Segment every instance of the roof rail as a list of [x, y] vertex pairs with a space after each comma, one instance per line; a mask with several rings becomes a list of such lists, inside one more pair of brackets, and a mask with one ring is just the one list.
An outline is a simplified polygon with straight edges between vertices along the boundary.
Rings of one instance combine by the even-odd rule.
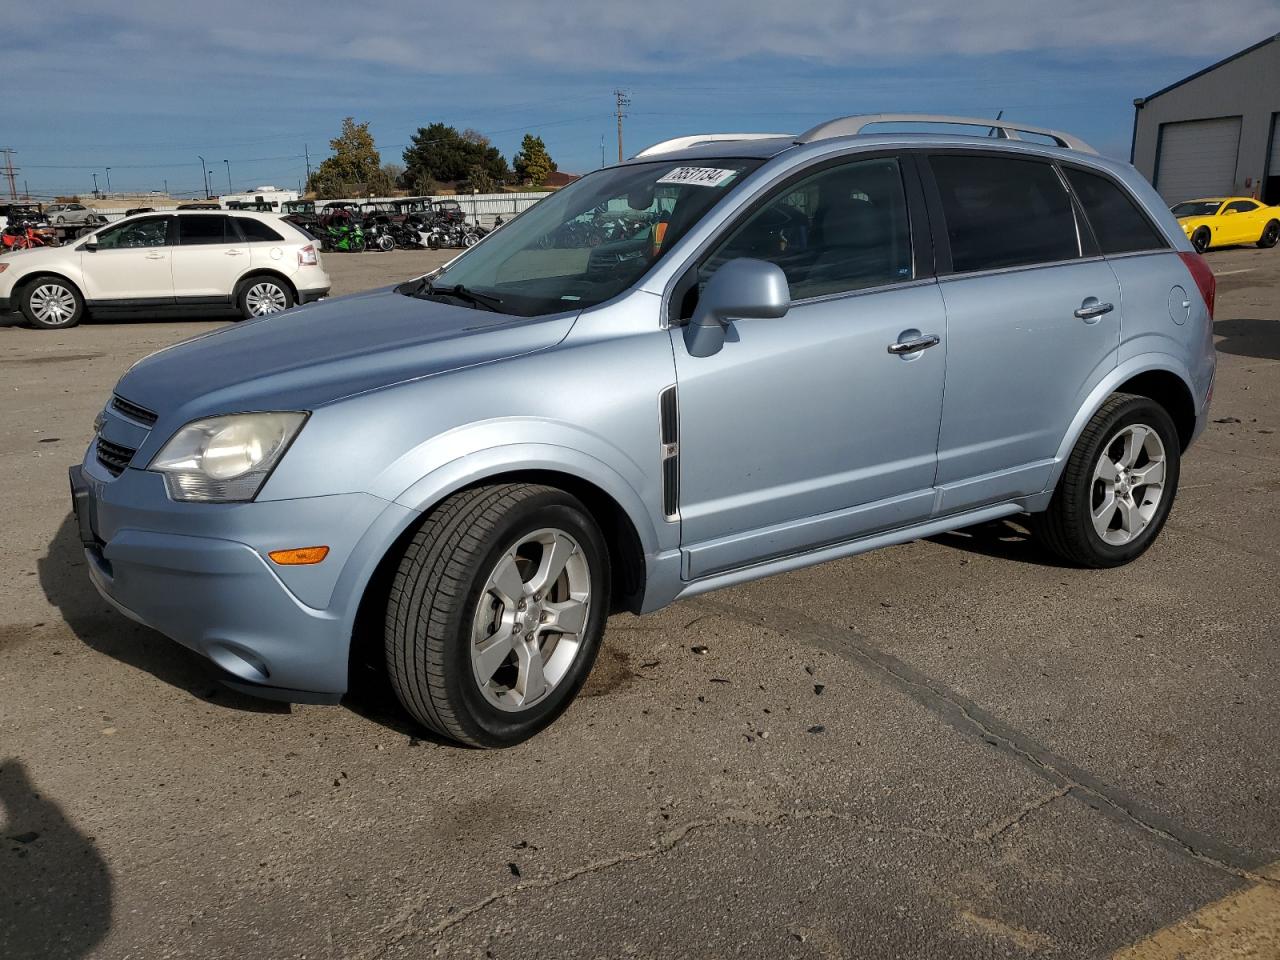
[[793, 134], [781, 133], [718, 133], [714, 134], [703, 134], [673, 138], [650, 145], [634, 155], [632, 159], [675, 151], [703, 143], [727, 141], [737, 141], [782, 138], [791, 138]]
[[1060, 147], [1093, 154], [1098, 152], [1086, 142], [1072, 135], [1046, 128], [996, 119], [927, 114], [888, 113], [857, 115], [834, 119], [815, 126], [795, 139], [801, 144], [830, 138], [860, 134], [868, 125], [886, 123], [923, 123], [985, 127], [992, 131], [991, 135], [1002, 139], [1021, 140], [1020, 133], [1031, 133], [1050, 138]]

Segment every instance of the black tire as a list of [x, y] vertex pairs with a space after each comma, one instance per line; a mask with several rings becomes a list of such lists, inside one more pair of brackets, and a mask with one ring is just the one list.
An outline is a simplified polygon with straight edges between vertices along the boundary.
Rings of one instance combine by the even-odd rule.
[[1193, 234], [1191, 238], [1192, 245], [1197, 252], [1203, 253], [1209, 248], [1211, 241], [1211, 234], [1208, 228], [1204, 227], [1199, 227]]
[[[72, 283], [58, 276], [45, 275], [36, 277], [25, 283], [18, 296], [18, 305], [28, 325], [37, 329], [56, 330], [68, 329], [78, 325], [85, 317], [85, 302], [80, 292]], [[46, 292], [52, 290], [63, 291], [59, 299], [70, 304], [70, 310], [55, 318], [46, 314], [42, 320], [40, 301], [47, 298]]]
[[[553, 487], [514, 483], [476, 487], [456, 493], [430, 512], [406, 548], [390, 589], [385, 622], [385, 652], [391, 685], [407, 711], [423, 725], [452, 740], [476, 747], [506, 747], [522, 742], [547, 726], [569, 705], [587, 677], [600, 646], [608, 611], [610, 575], [608, 550], [595, 522], [577, 499]], [[491, 571], [511, 545], [524, 536], [549, 527], [571, 535], [581, 547], [587, 563], [591, 597], [578, 651], [559, 682], [542, 698], [523, 710], [503, 710], [489, 701], [476, 679], [471, 657], [473, 619]]]
[[1265, 226], [1260, 238], [1257, 242], [1258, 248], [1268, 249], [1274, 247], [1280, 239], [1280, 221], [1272, 220]]
[[392, 251], [396, 248], [396, 244], [393, 238], [387, 234], [383, 234], [378, 237], [377, 244], [378, 249], [383, 252], [388, 252]]
[[[264, 316], [269, 316], [292, 307], [295, 302], [293, 292], [288, 283], [275, 276], [261, 274], [248, 277], [241, 281], [236, 290], [235, 297], [236, 308], [242, 319], [254, 319]], [[276, 293], [272, 295], [279, 302], [284, 302], [278, 309], [261, 312], [251, 304], [251, 298], [260, 303], [262, 297], [267, 291], [260, 288], [268, 288]]]
[[[1177, 429], [1165, 408], [1147, 397], [1119, 393], [1112, 396], [1097, 412], [1086, 426], [1069, 458], [1046, 511], [1033, 517], [1036, 534], [1046, 548], [1058, 557], [1073, 565], [1090, 568], [1108, 568], [1126, 564], [1147, 551], [1166, 521], [1176, 495], [1180, 468], [1181, 445]], [[1095, 493], [1094, 470], [1104, 451], [1124, 428], [1133, 425], [1144, 425], [1157, 433], [1165, 451], [1164, 489], [1156, 509], [1140, 532], [1125, 545], [1113, 545], [1103, 540], [1091, 520], [1091, 507]]]
[[61, 225], [65, 224], [65, 217], [59, 215], [55, 220], [55, 224]]

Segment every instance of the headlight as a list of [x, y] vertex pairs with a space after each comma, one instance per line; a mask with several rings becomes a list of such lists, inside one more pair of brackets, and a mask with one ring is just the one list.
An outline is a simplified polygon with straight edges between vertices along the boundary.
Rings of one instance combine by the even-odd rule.
[[148, 469], [163, 474], [169, 495], [174, 500], [215, 502], [247, 501], [253, 499], [306, 420], [307, 414], [299, 411], [226, 415], [195, 421], [183, 427], [169, 440], [152, 461]]

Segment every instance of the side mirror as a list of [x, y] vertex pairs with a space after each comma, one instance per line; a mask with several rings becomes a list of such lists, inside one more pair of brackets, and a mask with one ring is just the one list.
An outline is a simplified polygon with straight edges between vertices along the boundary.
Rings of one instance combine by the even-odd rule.
[[90, 238], [81, 245], [81, 249], [87, 252], [96, 252], [99, 248], [99, 244], [96, 238]]
[[756, 259], [740, 258], [729, 261], [716, 270], [704, 287], [693, 316], [684, 331], [686, 345], [691, 357], [707, 357], [716, 354], [724, 344], [726, 326], [733, 319], [773, 319], [783, 317], [790, 308], [789, 286], [784, 271], [775, 264]]
[[1233, 215], [1237, 213], [1237, 211], [1233, 209], [1227, 209], [1222, 212], [1221, 216], [1226, 216]]

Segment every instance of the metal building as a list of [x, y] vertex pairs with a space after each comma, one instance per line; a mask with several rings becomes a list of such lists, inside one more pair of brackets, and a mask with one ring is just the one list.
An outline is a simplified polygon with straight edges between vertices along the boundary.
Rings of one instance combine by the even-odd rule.
[[1230, 195], [1252, 196], [1272, 204], [1280, 204], [1280, 34], [1277, 34], [1133, 103], [1136, 108], [1130, 161], [1151, 181], [1170, 204], [1189, 199]]

